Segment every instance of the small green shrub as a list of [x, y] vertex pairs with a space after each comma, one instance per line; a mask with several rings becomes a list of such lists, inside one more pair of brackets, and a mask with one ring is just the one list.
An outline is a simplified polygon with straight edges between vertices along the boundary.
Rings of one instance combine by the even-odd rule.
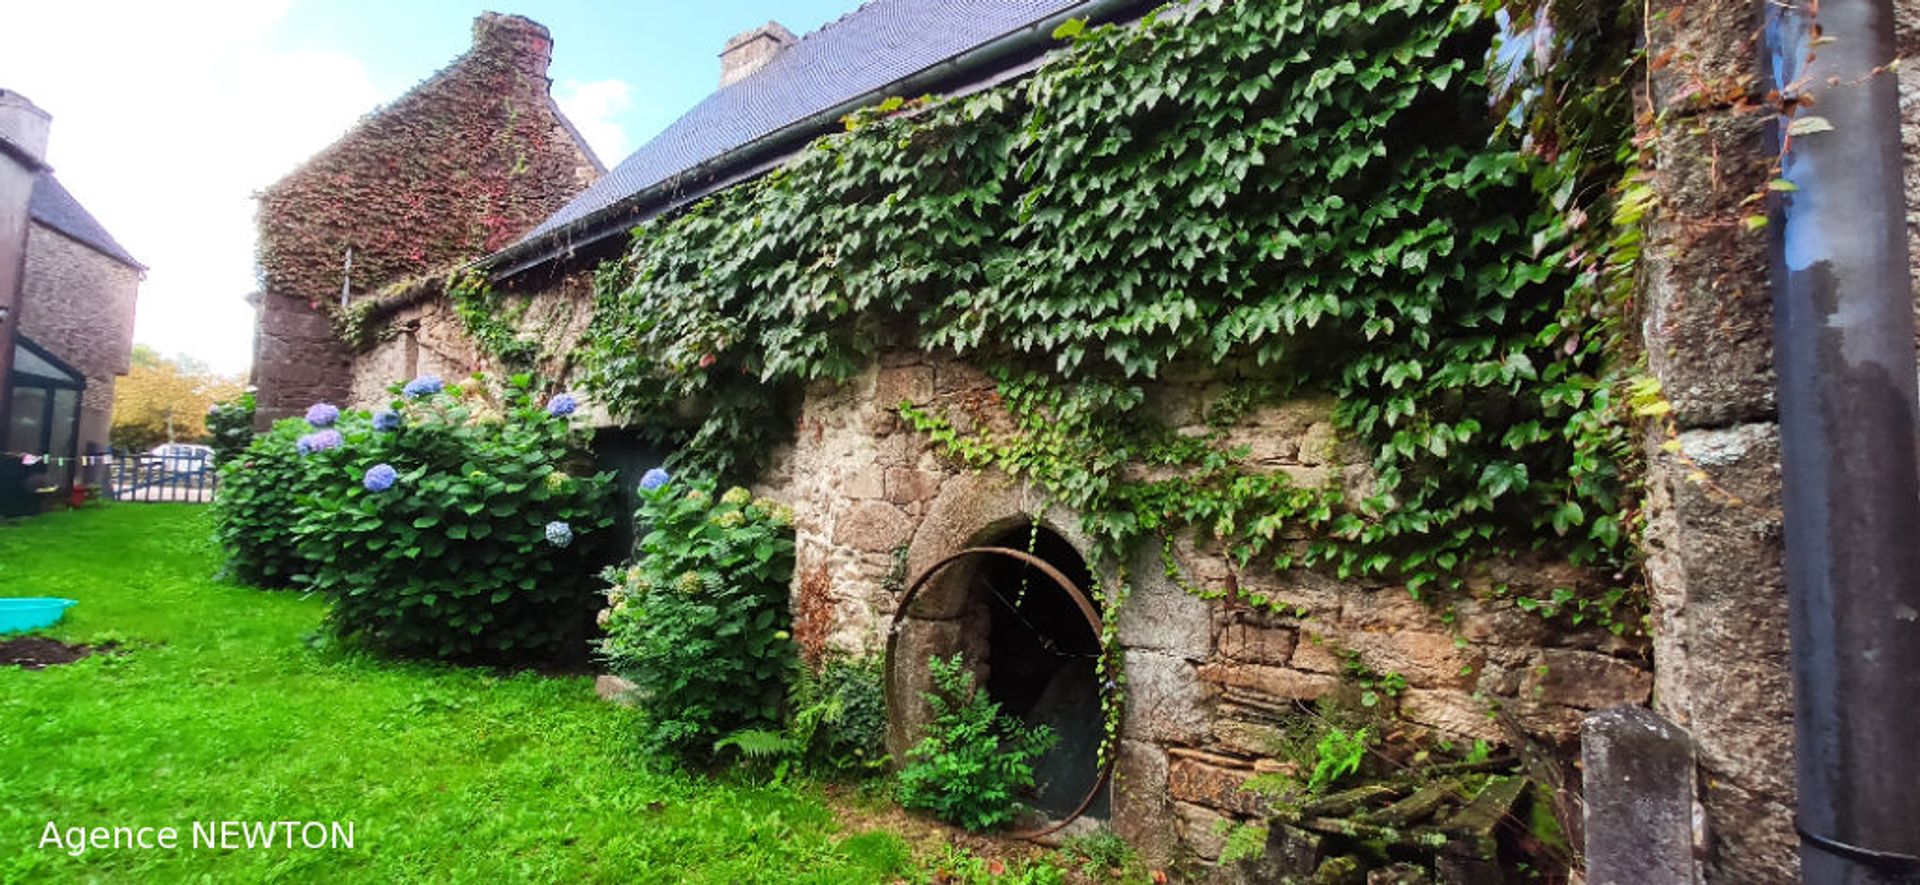
[[[221, 577], [254, 586], [273, 589], [290, 588], [309, 569], [298, 548], [297, 528], [303, 511], [299, 502], [318, 493], [322, 474], [297, 450], [298, 439], [314, 429], [301, 419], [289, 418], [277, 423], [219, 466], [220, 484], [212, 506], [215, 540], [226, 555]], [[351, 415], [343, 417], [350, 424], [356, 419]]]
[[[711, 483], [671, 482], [663, 471], [653, 471], [641, 482], [636, 565], [619, 572], [609, 597], [613, 605], [600, 651], [613, 671], [635, 682], [649, 719], [647, 739], [650, 746], [686, 755], [707, 755], [722, 738], [740, 731], [783, 732], [782, 708], [796, 652], [790, 634], [788, 598], [794, 547], [790, 510], [736, 488], [716, 497]], [[755, 738], [755, 752], [772, 756], [779, 748]]]
[[570, 422], [571, 405], [558, 413], [535, 402], [532, 376], [510, 378], [498, 403], [489, 396], [482, 378], [467, 386], [399, 396], [378, 418], [343, 417], [343, 443], [305, 456], [324, 479], [324, 491], [303, 502], [305, 512], [296, 532], [310, 572], [303, 583], [333, 600], [328, 623], [339, 635], [359, 637], [387, 651], [452, 659], [543, 660], [584, 651], [604, 545], [612, 538], [611, 473], [589, 474], [585, 432]]
[[210, 408], [206, 418], [206, 425], [209, 436], [209, 444], [213, 450], [213, 463], [217, 466], [226, 464], [233, 456], [246, 449], [255, 438], [254, 427], [256, 400], [253, 393], [247, 392], [235, 398], [217, 403]]
[[1316, 760], [1307, 785], [1308, 793], [1318, 793], [1337, 783], [1343, 778], [1358, 772], [1365, 755], [1371, 732], [1371, 728], [1363, 728], [1351, 733], [1335, 726], [1329, 726], [1316, 746]]
[[923, 740], [908, 752], [909, 763], [898, 774], [902, 805], [930, 811], [942, 819], [972, 830], [986, 830], [1005, 824], [1015, 816], [1017, 793], [1034, 785], [1032, 761], [1054, 745], [1056, 735], [1044, 725], [1026, 726], [1007, 714], [979, 688], [958, 653], [949, 661], [931, 657], [928, 664], [936, 690], [925, 695], [935, 715]]
[[716, 753], [732, 749], [749, 761], [774, 763], [776, 782], [782, 779], [795, 762], [804, 764], [806, 769], [822, 777], [855, 777], [872, 774], [884, 768], [888, 759], [885, 743], [887, 720], [884, 692], [884, 668], [881, 656], [830, 655], [816, 671], [801, 666], [789, 694], [787, 723], [783, 732], [749, 729], [736, 732], [715, 743]]
[[1082, 876], [1097, 881], [1109, 876], [1116, 870], [1123, 871], [1137, 864], [1138, 858], [1130, 846], [1109, 828], [1103, 826], [1092, 833], [1067, 838], [1061, 845], [1060, 852], [1062, 856], [1075, 862]]

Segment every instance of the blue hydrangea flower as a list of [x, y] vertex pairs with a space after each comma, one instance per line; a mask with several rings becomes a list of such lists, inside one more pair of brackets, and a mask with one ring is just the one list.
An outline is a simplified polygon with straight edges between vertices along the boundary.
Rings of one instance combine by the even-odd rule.
[[437, 376], [429, 374], [420, 376], [407, 383], [403, 389], [403, 394], [409, 398], [420, 398], [440, 393], [445, 388], [442, 380]]
[[398, 413], [388, 410], [382, 410], [372, 415], [372, 426], [375, 431], [382, 432], [395, 432], [401, 427], [401, 417]]
[[578, 407], [578, 403], [575, 397], [569, 393], [562, 392], [551, 398], [546, 407], [546, 411], [551, 415], [557, 417], [564, 417], [572, 415]]
[[649, 470], [644, 474], [639, 484], [639, 488], [644, 491], [653, 491], [667, 484], [670, 479], [669, 473], [663, 469], [657, 467]]
[[300, 454], [305, 455], [340, 447], [344, 441], [339, 431], [327, 429], [314, 432], [301, 437], [297, 442], [296, 447]]
[[554, 546], [563, 548], [568, 546], [572, 543], [574, 536], [570, 525], [563, 521], [552, 521], [545, 526], [545, 536], [548, 543]]
[[390, 464], [382, 463], [375, 465], [367, 470], [363, 479], [363, 487], [370, 492], [379, 493], [384, 492], [392, 488], [398, 478], [397, 471]]
[[340, 416], [340, 410], [332, 404], [323, 402], [314, 404], [306, 411], [306, 421], [315, 428], [327, 428], [332, 426]]

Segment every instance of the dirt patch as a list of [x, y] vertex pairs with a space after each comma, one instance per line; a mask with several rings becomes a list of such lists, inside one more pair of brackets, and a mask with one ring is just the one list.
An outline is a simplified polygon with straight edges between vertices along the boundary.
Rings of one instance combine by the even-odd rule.
[[71, 645], [47, 638], [30, 636], [0, 641], [0, 666], [16, 666], [30, 670], [40, 670], [50, 666], [72, 663], [93, 654], [110, 653], [117, 647], [112, 643], [96, 647], [81, 645]]

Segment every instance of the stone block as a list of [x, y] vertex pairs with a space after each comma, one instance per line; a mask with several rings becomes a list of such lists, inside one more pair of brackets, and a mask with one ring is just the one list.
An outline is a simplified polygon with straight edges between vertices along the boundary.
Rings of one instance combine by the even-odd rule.
[[1378, 674], [1400, 674], [1411, 685], [1421, 687], [1470, 687], [1476, 682], [1485, 657], [1481, 649], [1444, 633], [1403, 629], [1391, 632], [1359, 632], [1346, 634], [1339, 638], [1352, 652], [1358, 653], [1362, 665]]
[[1178, 832], [1169, 810], [1170, 801], [1168, 791], [1169, 762], [1165, 750], [1155, 744], [1124, 738], [1119, 741], [1115, 762], [1112, 825], [1114, 832], [1135, 849], [1149, 866], [1160, 867], [1172, 863], [1177, 853]]
[[1303, 633], [1299, 636], [1294, 652], [1288, 663], [1293, 669], [1324, 674], [1344, 674], [1346, 670], [1346, 658], [1340, 652], [1333, 639], [1319, 634]]
[[1242, 622], [1228, 624], [1222, 631], [1219, 652], [1222, 657], [1235, 661], [1283, 667], [1289, 663], [1298, 641], [1298, 634], [1294, 629], [1281, 627], [1268, 627]]
[[1753, 210], [1740, 202], [1763, 189], [1770, 173], [1769, 155], [1764, 152], [1765, 120], [1758, 116], [1721, 113], [1662, 126], [1659, 153], [1667, 158], [1717, 157], [1714, 163], [1674, 160], [1654, 172], [1653, 188], [1662, 195], [1664, 212], [1651, 228], [1644, 261], [1647, 269], [1643, 324], [1649, 370], [1661, 381], [1675, 421], [1682, 428], [1721, 426], [1766, 418], [1774, 413], [1769, 239], [1764, 231], [1750, 231], [1740, 221]]
[[1523, 697], [1546, 703], [1564, 705], [1591, 710], [1620, 705], [1638, 705], [1646, 702], [1651, 692], [1653, 676], [1649, 670], [1628, 661], [1592, 652], [1564, 649], [1547, 649], [1541, 652], [1541, 663], [1527, 672], [1522, 688]]
[[1482, 739], [1497, 743], [1505, 743], [1505, 735], [1495, 720], [1489, 716], [1489, 704], [1463, 691], [1447, 689], [1415, 689], [1404, 690], [1399, 698], [1399, 712], [1403, 719], [1461, 737]]
[[1132, 593], [1118, 614], [1118, 640], [1127, 647], [1159, 651], [1197, 661], [1207, 658], [1212, 648], [1213, 604], [1183, 590], [1165, 577], [1156, 562], [1147, 562], [1148, 556], [1142, 555], [1135, 564]]
[[1173, 754], [1169, 765], [1168, 782], [1170, 796], [1177, 801], [1187, 802], [1219, 810], [1248, 815], [1265, 815], [1268, 803], [1257, 794], [1244, 791], [1242, 787], [1255, 773], [1252, 768], [1219, 764], [1221, 760], [1207, 760], [1184, 754]]
[[889, 502], [900, 505], [928, 500], [937, 495], [944, 477], [938, 474], [907, 468], [896, 467], [886, 470], [884, 496]]
[[1181, 840], [1193, 854], [1204, 860], [1211, 862], [1219, 857], [1224, 846], [1228, 829], [1235, 822], [1230, 818], [1206, 807], [1182, 802], [1173, 802], [1171, 806], [1174, 817], [1178, 824]]
[[1222, 716], [1213, 721], [1213, 734], [1218, 747], [1227, 751], [1253, 757], [1272, 755], [1284, 739], [1284, 732], [1274, 726]]
[[1695, 880], [1693, 853], [1693, 757], [1687, 732], [1651, 711], [1634, 705], [1610, 709], [1587, 716], [1581, 731], [1587, 876], [1591, 885], [1639, 885], [1643, 883], [1688, 883]]
[[601, 700], [624, 706], [634, 706], [637, 701], [635, 694], [637, 687], [634, 683], [621, 677], [609, 674], [601, 674], [596, 677], [594, 686], [596, 694]]
[[1653, 445], [1648, 472], [1647, 569], [1655, 603], [1655, 708], [1691, 732], [1700, 775], [1701, 801], [1711, 836], [1707, 864], [1709, 881], [1788, 882], [1797, 876], [1793, 778], [1793, 704], [1781, 538], [1778, 428], [1764, 423], [1681, 433], [1678, 454]]
[[855, 468], [845, 475], [844, 479], [836, 491], [839, 496], [853, 500], [878, 500], [886, 497], [885, 490], [886, 470], [877, 464], [869, 463]]
[[1145, 650], [1127, 649], [1124, 659], [1127, 683], [1125, 697], [1125, 730], [1129, 738], [1167, 743], [1197, 744], [1207, 739], [1209, 695], [1193, 664], [1180, 657]]
[[1312, 701], [1337, 690], [1341, 683], [1339, 679], [1329, 675], [1304, 672], [1292, 669], [1257, 665], [1213, 662], [1199, 668], [1199, 679], [1225, 686], [1250, 690], [1281, 700]]
[[1754, 4], [1745, 0], [1653, 0], [1648, 8], [1647, 33], [1648, 54], [1663, 61], [1648, 73], [1657, 106], [1664, 112], [1673, 112], [1675, 116], [1702, 108], [1724, 106], [1743, 96], [1755, 102], [1761, 99], [1760, 75], [1759, 27]]
[[935, 369], [926, 365], [908, 365], [895, 367], [883, 367], [876, 373], [872, 403], [875, 409], [891, 414], [903, 401], [924, 405], [933, 399], [935, 392]]
[[872, 552], [887, 552], [906, 544], [912, 535], [914, 527], [911, 520], [896, 507], [883, 501], [867, 501], [855, 505], [850, 512], [840, 518], [834, 527], [833, 536], [834, 544]]

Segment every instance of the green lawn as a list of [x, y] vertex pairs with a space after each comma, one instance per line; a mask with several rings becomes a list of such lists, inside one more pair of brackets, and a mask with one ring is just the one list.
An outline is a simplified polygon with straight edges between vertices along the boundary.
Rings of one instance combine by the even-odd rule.
[[[598, 702], [586, 677], [557, 678], [385, 661], [312, 642], [324, 610], [320, 600], [217, 583], [204, 509], [180, 505], [119, 505], [0, 525], [0, 596], [65, 596], [81, 602], [50, 635], [76, 643], [119, 642], [126, 652], [39, 671], [0, 666], [0, 881], [534, 881], [859, 882], [911, 877], [906, 844], [887, 833], [843, 832], [817, 793], [699, 778], [638, 753], [630, 713]], [[188, 845], [193, 821], [351, 821], [356, 847], [336, 850], [218, 850]], [[49, 820], [62, 827], [175, 826], [181, 833], [177, 849], [93, 849], [76, 858], [39, 843]]]

